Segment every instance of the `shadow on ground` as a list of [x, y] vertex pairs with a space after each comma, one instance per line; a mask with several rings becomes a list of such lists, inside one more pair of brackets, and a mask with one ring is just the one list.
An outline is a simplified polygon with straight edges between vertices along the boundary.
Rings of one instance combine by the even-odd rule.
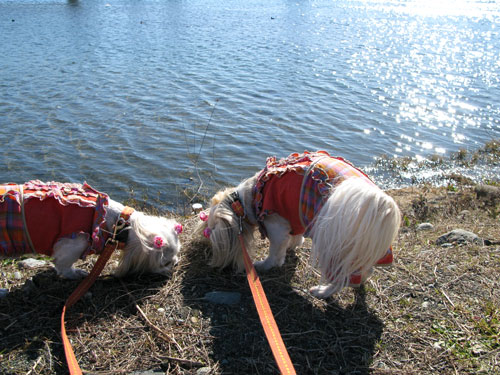
[[[290, 254], [283, 268], [259, 276], [291, 359], [298, 374], [368, 374], [372, 359], [383, 330], [383, 322], [367, 307], [363, 288], [356, 292], [351, 303], [343, 307], [332, 298], [326, 303], [318, 300], [300, 290], [305, 288], [294, 288], [292, 282], [296, 274], [298, 259], [294, 254]], [[213, 336], [211, 358], [222, 374], [275, 374], [279, 373], [259, 319], [245, 275], [236, 275], [230, 271], [219, 271], [208, 268], [198, 245], [197, 250], [187, 249], [184, 256], [189, 258], [185, 270], [181, 290], [186, 304], [209, 320], [211, 326], [209, 332]], [[215, 291], [238, 292], [242, 297], [238, 304], [229, 305], [215, 304], [207, 301], [203, 298], [206, 293]]]

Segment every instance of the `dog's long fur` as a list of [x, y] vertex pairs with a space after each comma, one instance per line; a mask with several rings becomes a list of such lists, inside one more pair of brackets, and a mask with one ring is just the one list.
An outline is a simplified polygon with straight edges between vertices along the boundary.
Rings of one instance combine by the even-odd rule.
[[[118, 266], [114, 271], [115, 275], [121, 277], [127, 274], [136, 273], [155, 273], [167, 275], [178, 261], [178, 254], [180, 250], [180, 243], [175, 229], [176, 221], [157, 216], [151, 216], [135, 210], [131, 215], [129, 220], [128, 237], [121, 254]], [[77, 269], [72, 266], [81, 256], [88, 247], [88, 234], [79, 234], [72, 238], [61, 238], [54, 244], [52, 256], [54, 261], [54, 265], [58, 275], [70, 279], [77, 279], [83, 277], [87, 274], [84, 270]], [[109, 198], [105, 217], [107, 230], [111, 233], [123, 209], [124, 205]], [[159, 248], [154, 247], [153, 241], [158, 235], [163, 239], [163, 245]]]
[[[386, 252], [397, 234], [400, 223], [400, 212], [394, 200], [378, 188], [357, 177], [351, 177], [340, 183], [328, 198], [315, 220], [311, 231], [312, 243], [311, 263], [321, 271], [322, 278], [321, 285], [311, 288], [310, 292], [320, 298], [326, 298], [348, 285], [350, 274], [360, 270], [365, 278], [371, 272], [371, 268]], [[239, 239], [239, 219], [233, 211], [228, 198], [232, 192], [237, 191], [244, 207], [246, 217], [243, 223], [243, 232], [244, 243], [251, 257], [254, 252], [254, 233], [257, 226], [257, 219], [252, 204], [253, 189], [257, 181], [257, 175], [244, 181], [239, 186], [221, 191], [212, 198], [208, 221], [200, 223], [196, 231], [200, 236], [207, 226], [211, 229], [210, 240], [212, 251], [211, 266], [223, 268], [230, 265], [239, 271], [243, 270], [242, 250]], [[282, 266], [285, 260], [286, 250], [295, 248], [301, 245], [303, 241], [302, 235], [291, 235], [291, 227], [289, 221], [277, 214], [272, 214], [264, 217], [263, 225], [270, 243], [269, 255], [266, 259], [255, 263], [257, 270], [265, 271], [277, 266]]]

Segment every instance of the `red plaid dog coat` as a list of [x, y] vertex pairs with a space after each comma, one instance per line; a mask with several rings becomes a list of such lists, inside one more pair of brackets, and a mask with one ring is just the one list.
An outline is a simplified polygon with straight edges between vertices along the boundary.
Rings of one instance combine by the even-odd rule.
[[98, 253], [102, 250], [108, 237], [105, 216], [108, 203], [108, 196], [95, 190], [87, 184], [78, 184], [53, 182], [45, 183], [36, 180], [20, 185], [12, 184], [0, 185], [0, 255], [10, 256], [34, 252], [47, 255], [52, 254], [54, 244], [61, 238], [65, 237], [72, 238], [76, 235], [82, 233], [89, 234], [89, 246], [82, 256], [92, 252]]
[[[259, 173], [254, 189], [253, 203], [260, 229], [263, 234], [265, 233], [262, 223], [266, 215], [277, 213], [291, 224], [291, 234], [310, 236], [315, 216], [319, 213], [324, 203], [333, 192], [336, 186], [349, 177], [358, 177], [375, 186], [374, 182], [363, 172], [341, 157], [332, 157], [325, 151], [319, 151], [312, 153], [307, 151], [302, 154], [294, 153], [283, 159], [278, 160], [274, 157], [268, 157], [266, 167]], [[390, 265], [393, 259], [392, 250], [388, 249], [386, 254], [376, 265]]]

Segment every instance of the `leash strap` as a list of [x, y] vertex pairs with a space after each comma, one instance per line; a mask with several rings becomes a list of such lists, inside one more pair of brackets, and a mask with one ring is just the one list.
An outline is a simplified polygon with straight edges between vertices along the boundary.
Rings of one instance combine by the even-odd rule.
[[[107, 244], [102, 251], [88, 276], [84, 279], [67, 299], [63, 308], [61, 316], [61, 333], [66, 359], [70, 375], [82, 375], [82, 371], [78, 364], [75, 355], [68, 337], [67, 336], [65, 325], [65, 312], [85, 294], [95, 281], [103, 269], [113, 252], [118, 246], [118, 244], [115, 240], [118, 222], [114, 230], [113, 237], [110, 244]], [[129, 207], [125, 207], [119, 217], [127, 223], [130, 218], [130, 216], [135, 210]], [[115, 247], [111, 245], [115, 243]]]
[[108, 245], [103, 250], [90, 273], [79, 285], [67, 299], [63, 308], [61, 318], [61, 332], [68, 369], [71, 375], [81, 375], [82, 373], [77, 361], [70, 342], [67, 336], [65, 326], [65, 311], [74, 304], [84, 295], [100, 274], [106, 263], [115, 249], [115, 247]]
[[248, 281], [259, 317], [274, 357], [280, 370], [282, 375], [295, 375], [296, 373], [283, 341], [260, 280], [245, 246], [242, 234], [242, 221], [245, 215], [243, 206], [237, 192], [234, 192], [230, 198], [232, 202], [231, 206], [233, 210], [239, 218], [239, 238], [242, 249], [244, 262]]
[[241, 233], [239, 237], [243, 252], [244, 262], [247, 275], [247, 279], [252, 293], [259, 317], [278, 367], [283, 375], [295, 375], [296, 373], [279, 331], [261, 283], [256, 271], [245, 247]]

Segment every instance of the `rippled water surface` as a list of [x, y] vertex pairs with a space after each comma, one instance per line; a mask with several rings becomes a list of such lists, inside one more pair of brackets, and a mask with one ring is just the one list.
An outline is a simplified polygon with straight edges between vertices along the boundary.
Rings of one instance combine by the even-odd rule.
[[498, 1], [458, 0], [314, 1], [256, 0], [138, 1], [116, 0], [54, 1], [0, 0], [0, 164], [3, 168], [3, 181], [19, 182], [34, 178], [68, 181], [86, 181], [117, 199], [127, 198], [131, 189], [138, 198], [162, 201], [163, 208], [177, 207], [183, 199], [183, 190], [212, 190], [221, 185], [233, 185], [262, 167], [268, 155], [285, 156], [294, 151], [324, 149], [367, 167], [379, 156], [408, 156], [420, 160], [436, 154], [445, 156], [461, 149], [474, 150], [500, 135], [500, 5]]

